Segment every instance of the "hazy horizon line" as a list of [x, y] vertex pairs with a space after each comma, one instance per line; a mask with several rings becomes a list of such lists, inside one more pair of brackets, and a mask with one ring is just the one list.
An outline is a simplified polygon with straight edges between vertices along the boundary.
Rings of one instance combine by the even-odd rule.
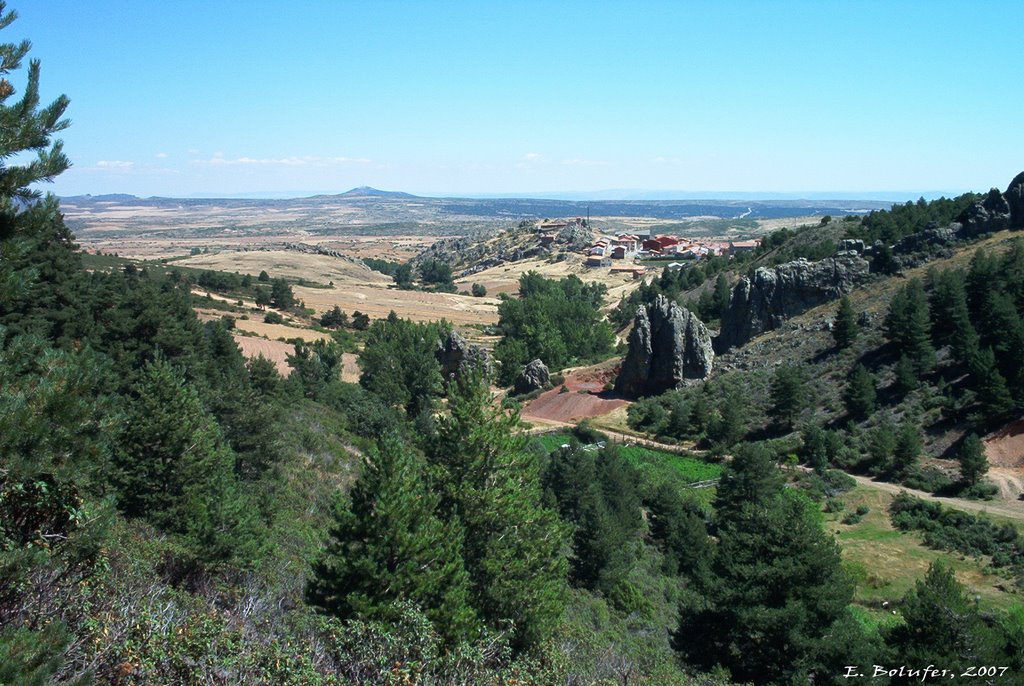
[[116, 192], [98, 193], [81, 193], [58, 196], [64, 198], [83, 197], [128, 196], [143, 199], [163, 198], [174, 199], [235, 199], [239, 200], [274, 199], [302, 199], [320, 196], [342, 195], [360, 188], [368, 188], [387, 193], [405, 193], [414, 197], [438, 199], [516, 199], [559, 200], [568, 202], [591, 201], [650, 201], [745, 200], [752, 201], [793, 200], [823, 201], [834, 200], [850, 201], [901, 202], [912, 201], [922, 198], [932, 200], [941, 197], [954, 197], [969, 191], [956, 190], [830, 191], [697, 191], [642, 189], [609, 189], [594, 191], [538, 191], [510, 192], [408, 191], [381, 189], [368, 186], [358, 186], [344, 190], [314, 190], [231, 192], [206, 192], [183, 195], [140, 195]]

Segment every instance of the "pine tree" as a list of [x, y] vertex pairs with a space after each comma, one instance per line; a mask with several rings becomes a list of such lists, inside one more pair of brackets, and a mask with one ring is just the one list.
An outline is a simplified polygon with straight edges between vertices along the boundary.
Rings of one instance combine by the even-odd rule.
[[975, 355], [970, 364], [971, 384], [976, 393], [980, 410], [985, 422], [997, 422], [1005, 418], [1014, 407], [1013, 399], [1009, 391], [1005, 380], [998, 370], [995, 357], [991, 349], [985, 348]]
[[[30, 48], [30, 41], [0, 44], [0, 170], [0, 314], [4, 314], [4, 303], [15, 297], [24, 295], [28, 285], [38, 277], [42, 263], [18, 270], [18, 263], [28, 250], [24, 241], [62, 224], [58, 221], [36, 222], [40, 215], [57, 220], [59, 215], [56, 199], [51, 196], [45, 203], [36, 203], [40, 193], [30, 187], [35, 183], [50, 181], [70, 166], [60, 141], [51, 142], [52, 136], [69, 126], [69, 121], [62, 118], [69, 102], [63, 94], [45, 107], [40, 107], [39, 84], [40, 62], [33, 59], [29, 64], [25, 89], [20, 99], [10, 102], [17, 91], [7, 78], [13, 71], [19, 70]], [[0, 31], [8, 27], [18, 18], [14, 11], [6, 11], [5, 3], [0, 1]], [[12, 159], [25, 164], [7, 164]], [[31, 211], [24, 211], [26, 201]], [[70, 233], [65, 239], [70, 243]]]
[[923, 448], [920, 431], [916, 422], [912, 421], [904, 421], [900, 426], [896, 434], [893, 452], [892, 470], [895, 476], [904, 476], [915, 466]]
[[584, 450], [576, 445], [553, 452], [544, 474], [545, 489], [556, 499], [561, 517], [576, 526], [573, 536], [573, 557], [570, 563], [570, 577], [575, 584], [607, 593], [629, 572], [636, 554], [634, 543], [642, 526], [640, 504], [635, 485], [640, 478], [612, 445], [599, 451]]
[[[992, 650], [992, 638], [981, 617], [975, 604], [968, 599], [965, 589], [956, 579], [951, 569], [939, 560], [930, 566], [924, 579], [917, 582], [914, 589], [907, 593], [900, 607], [903, 621], [888, 632], [887, 641], [894, 649], [898, 663], [909, 665], [938, 665], [960, 675], [966, 668], [984, 664], [994, 664], [991, 659], [997, 659]], [[893, 683], [920, 683], [920, 678], [903, 677]]]
[[785, 365], [777, 369], [772, 380], [770, 390], [770, 415], [785, 428], [791, 429], [796, 418], [799, 414], [808, 404], [806, 376], [801, 366]]
[[[13, 71], [19, 69], [30, 48], [29, 40], [16, 45], [10, 43], [0, 44], [0, 129], [4, 134], [0, 139], [0, 208], [5, 216], [14, 211], [11, 201], [15, 198], [31, 201], [39, 198], [39, 192], [28, 187], [40, 181], [50, 181], [70, 166], [68, 158], [63, 154], [61, 141], [51, 142], [51, 136], [69, 126], [71, 122], [63, 117], [69, 101], [63, 94], [45, 107], [40, 108], [39, 84], [40, 62], [34, 59], [30, 61], [23, 95], [16, 103], [7, 104], [16, 91], [6, 77]], [[5, 3], [0, 1], [0, 30], [7, 28], [18, 17], [14, 11], [5, 12]], [[34, 154], [35, 158], [22, 165], [7, 165], [1, 162], [22, 154]]]
[[268, 289], [261, 287], [256, 287], [254, 297], [255, 303], [261, 311], [271, 304], [271, 294]]
[[724, 315], [729, 305], [731, 297], [731, 292], [727, 278], [724, 273], [720, 273], [717, 277], [713, 296], [714, 314], [714, 319], [721, 319]]
[[918, 388], [920, 384], [917, 373], [911, 360], [907, 355], [901, 355], [894, 368], [894, 377], [893, 387], [899, 397], [904, 397], [909, 393]]
[[964, 275], [961, 270], [947, 269], [937, 274], [933, 280], [933, 288], [930, 300], [930, 313], [933, 335], [936, 345], [950, 345], [953, 356], [962, 365], [966, 365], [971, 356], [977, 352], [979, 340], [970, 319]]
[[908, 328], [905, 334], [905, 347], [908, 355], [914, 363], [915, 368], [919, 375], [924, 375], [933, 369], [936, 363], [936, 356], [934, 348], [931, 342], [930, 323], [926, 296], [922, 285], [919, 279], [912, 279], [908, 287]]
[[904, 354], [910, 358], [919, 376], [928, 373], [935, 365], [935, 351], [931, 341], [928, 305], [923, 286], [919, 279], [913, 278], [893, 297], [885, 323], [886, 335], [894, 345], [898, 354]]
[[686, 575], [693, 579], [703, 578], [711, 559], [711, 543], [707, 533], [707, 527], [699, 507], [691, 501], [686, 501], [677, 489], [668, 484], [661, 484], [646, 502], [651, 537], [658, 545], [664, 555], [664, 569], [666, 573]]
[[554, 627], [564, 605], [567, 564], [563, 552], [568, 535], [556, 513], [542, 506], [537, 456], [526, 450], [526, 437], [517, 432], [519, 419], [493, 404], [488, 385], [479, 371], [458, 377], [458, 382], [449, 385], [449, 415], [439, 419], [437, 434], [427, 451], [441, 499], [441, 511], [444, 517], [458, 521], [465, 533], [462, 554], [470, 578], [472, 603], [480, 617], [495, 627], [511, 621], [514, 645], [521, 649], [537, 645]]
[[446, 322], [423, 324], [399, 318], [392, 311], [386, 319], [376, 321], [370, 326], [364, 347], [358, 360], [361, 371], [360, 385], [372, 392], [387, 403], [404, 408], [411, 418], [431, 408], [437, 396], [441, 394], [443, 383], [440, 366], [435, 356], [438, 344], [450, 329]]
[[[747, 432], [748, 417], [749, 413], [746, 399], [739, 390], [734, 389], [726, 392], [717, 402], [714, 414], [710, 417], [706, 431], [707, 438], [713, 443], [716, 450], [725, 450], [740, 441]], [[694, 414], [700, 414], [700, 406], [694, 408]], [[704, 395], [700, 395], [695, 405], [704, 399]]]
[[987, 333], [982, 339], [983, 344], [991, 347], [1001, 374], [1007, 382], [1012, 396], [1019, 399], [1024, 395], [1024, 373], [1021, 363], [1024, 358], [1024, 326], [1011, 296], [1005, 293], [993, 290], [987, 295], [983, 329]]
[[325, 551], [313, 568], [313, 577], [307, 589], [307, 597], [313, 605], [330, 614], [343, 618], [396, 620], [398, 601], [409, 601], [417, 605], [447, 639], [454, 642], [472, 637], [477, 628], [475, 614], [469, 604], [469, 581], [460, 552], [462, 533], [457, 523], [442, 521], [437, 515], [438, 497], [427, 488], [422, 460], [392, 436], [388, 436], [364, 459], [361, 475], [352, 490], [350, 504], [336, 503], [330, 540]]
[[843, 350], [851, 346], [859, 334], [859, 326], [857, 322], [857, 318], [849, 298], [847, 295], [843, 295], [840, 300], [835, 321], [833, 326], [832, 333], [837, 349]]
[[294, 306], [295, 302], [294, 296], [290, 285], [283, 278], [273, 279], [271, 284], [270, 301], [273, 306], [280, 310], [287, 310]]
[[256, 541], [251, 518], [237, 487], [234, 474], [235, 457], [213, 419], [204, 409], [197, 393], [166, 360], [159, 358], [147, 366], [125, 413], [125, 419], [114, 456], [114, 482], [117, 488], [119, 505], [126, 514], [145, 518], [166, 531], [183, 534], [199, 558], [214, 562], [248, 554]]
[[988, 471], [989, 467], [983, 443], [977, 435], [972, 433], [965, 438], [956, 456], [960, 464], [961, 480], [969, 486], [976, 485]]
[[858, 363], [851, 372], [844, 395], [844, 401], [847, 411], [852, 419], [859, 421], [865, 419], [874, 411], [875, 407], [877, 394], [875, 378], [863, 365]]
[[775, 495], [782, 486], [782, 477], [770, 454], [762, 445], [745, 443], [739, 447], [720, 480], [714, 504], [714, 508], [720, 519], [729, 516], [748, 506], [755, 507], [762, 506]]
[[885, 419], [870, 432], [868, 439], [868, 455], [871, 465], [872, 472], [878, 474], [888, 472], [891, 468], [893, 457], [896, 447], [896, 432], [889, 420]]
[[940, 319], [933, 319], [936, 331], [949, 331], [949, 345], [954, 355], [962, 367], [967, 367], [972, 359], [977, 353], [980, 345], [978, 335], [971, 321], [971, 311], [968, 306], [967, 295], [963, 275], [957, 271], [953, 285], [947, 294], [949, 311], [947, 323], [943, 326]]
[[825, 669], [817, 657], [827, 648], [832, 628], [845, 615], [854, 585], [843, 570], [837, 543], [822, 529], [815, 505], [803, 496], [782, 487], [782, 481], [764, 448], [745, 447], [725, 469], [715, 506], [718, 542], [710, 572], [699, 590], [703, 598], [683, 606], [681, 624], [675, 636], [676, 645], [690, 663], [705, 668], [724, 665], [738, 683], [809, 683]]
[[984, 310], [989, 291], [999, 286], [999, 266], [998, 259], [983, 249], [979, 248], [972, 258], [966, 279], [966, 290], [972, 321], [980, 332], [984, 316]]
[[826, 431], [816, 424], [811, 424], [802, 430], [802, 443], [800, 455], [804, 463], [811, 467], [820, 475], [825, 473], [829, 466], [828, 448]]

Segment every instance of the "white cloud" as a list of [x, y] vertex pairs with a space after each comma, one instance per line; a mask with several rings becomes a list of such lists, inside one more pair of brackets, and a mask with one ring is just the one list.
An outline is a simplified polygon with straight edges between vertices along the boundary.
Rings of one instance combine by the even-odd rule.
[[520, 169], [545, 162], [544, 161], [544, 154], [533, 152], [528, 152], [521, 157], [519, 161], [515, 163], [515, 167]]
[[115, 160], [101, 160], [96, 163], [95, 167], [103, 169], [129, 169], [133, 167], [135, 163], [131, 161]]
[[164, 152], [160, 152], [155, 155], [156, 158], [161, 159], [165, 159], [169, 157], [170, 156], [166, 153]]
[[303, 156], [293, 156], [277, 158], [256, 158], [245, 156], [234, 158], [223, 157], [223, 153], [216, 153], [212, 158], [201, 160], [193, 160], [191, 164], [206, 166], [268, 166], [299, 167], [303, 166], [326, 167], [344, 164], [363, 164], [370, 163], [371, 159], [339, 156], [335, 157]]

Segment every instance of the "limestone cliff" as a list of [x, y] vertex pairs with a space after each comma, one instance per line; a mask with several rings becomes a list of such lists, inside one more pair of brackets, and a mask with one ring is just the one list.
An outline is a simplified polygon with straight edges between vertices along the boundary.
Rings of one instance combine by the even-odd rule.
[[732, 290], [729, 305], [722, 319], [721, 331], [715, 342], [715, 349], [720, 353], [745, 343], [756, 335], [779, 327], [784, 321], [813, 307], [838, 298], [866, 279], [869, 272], [869, 262], [855, 254], [846, 253], [816, 262], [801, 259], [771, 268], [758, 268], [752, 277], [743, 277]]
[[616, 392], [632, 397], [658, 394], [681, 385], [685, 380], [706, 378], [712, 370], [714, 354], [710, 334], [702, 322], [692, 313], [659, 294], [652, 304], [638, 308], [633, 328], [628, 340], [629, 348], [615, 386]]

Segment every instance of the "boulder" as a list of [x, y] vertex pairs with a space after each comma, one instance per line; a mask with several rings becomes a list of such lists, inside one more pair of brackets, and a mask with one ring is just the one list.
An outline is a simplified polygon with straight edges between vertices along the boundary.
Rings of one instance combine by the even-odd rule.
[[577, 223], [571, 223], [559, 231], [555, 237], [555, 242], [565, 247], [565, 249], [572, 251], [579, 251], [589, 246], [593, 243], [594, 237], [593, 233], [589, 228]]
[[786, 320], [811, 308], [836, 299], [867, 279], [869, 272], [869, 263], [859, 256], [844, 255], [813, 262], [801, 259], [771, 268], [758, 268], [752, 277], [743, 277], [732, 290], [729, 304], [722, 318], [721, 331], [715, 342], [715, 350], [720, 353], [744, 344], [758, 334], [778, 328]]
[[1020, 172], [1011, 182], [1006, 191], [1003, 195], [1008, 205], [1010, 214], [1009, 223], [1010, 228], [1020, 229], [1024, 227], [1024, 172]]
[[894, 253], [907, 253], [918, 252], [932, 247], [948, 245], [957, 241], [957, 234], [960, 229], [959, 225], [955, 223], [947, 227], [932, 226], [923, 230], [905, 236], [892, 247]]
[[445, 381], [460, 375], [472, 369], [480, 369], [485, 375], [489, 376], [492, 370], [491, 360], [486, 350], [480, 346], [468, 344], [457, 332], [453, 331], [439, 344], [435, 356], [441, 367], [442, 374]]
[[957, 220], [962, 225], [957, 235], [963, 239], [972, 239], [982, 234], [995, 232], [1008, 228], [1010, 224], [1011, 212], [1009, 203], [998, 190], [992, 189], [983, 201], [976, 201], [963, 212]]
[[686, 380], [703, 379], [710, 375], [714, 358], [710, 334], [704, 324], [692, 313], [662, 295], [658, 295], [652, 304], [638, 308], [628, 342], [628, 350], [615, 385], [616, 392], [629, 397], [653, 395], [681, 386]]
[[546, 387], [550, 382], [550, 375], [547, 366], [539, 359], [535, 359], [526, 365], [515, 382], [513, 390], [515, 394], [523, 394], [532, 392]]
[[838, 251], [843, 252], [863, 253], [865, 250], [865, 244], [863, 240], [857, 239], [845, 239], [840, 241]]

